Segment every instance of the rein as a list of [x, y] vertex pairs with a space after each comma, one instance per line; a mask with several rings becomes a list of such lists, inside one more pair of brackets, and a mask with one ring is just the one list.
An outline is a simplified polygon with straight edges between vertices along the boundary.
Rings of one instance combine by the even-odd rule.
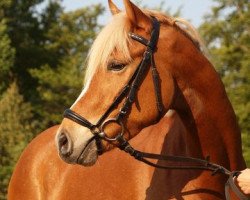
[[[156, 101], [156, 105], [160, 118], [163, 114], [164, 106], [163, 106], [160, 89], [160, 80], [154, 59], [154, 54], [159, 36], [160, 24], [156, 18], [152, 17], [152, 25], [153, 27], [150, 40], [148, 40], [140, 36], [133, 33], [129, 33], [129, 36], [134, 40], [139, 42], [147, 47], [143, 55], [142, 61], [141, 61], [136, 70], [126, 85], [121, 91], [107, 110], [101, 117], [96, 124], [93, 124], [83, 117], [70, 109], [66, 109], [63, 116], [89, 129], [93, 133], [96, 140], [99, 155], [103, 153], [101, 142], [101, 140], [105, 140], [109, 142], [118, 142], [117, 147], [129, 154], [136, 159], [146, 164], [157, 168], [164, 169], [187, 170], [193, 169], [194, 170], [204, 170], [211, 171], [213, 175], [220, 173], [229, 176], [229, 178], [225, 186], [225, 191], [226, 199], [230, 200], [229, 189], [230, 187], [241, 200], [246, 200], [248, 199], [239, 189], [235, 184], [233, 179], [241, 173], [237, 171], [232, 172], [220, 165], [210, 162], [208, 157], [205, 159], [201, 159], [190, 157], [165, 155], [142, 152], [134, 149], [124, 137], [124, 129], [123, 120], [128, 114], [131, 109], [132, 105], [135, 101], [136, 94], [142, 82], [143, 76], [150, 65], [151, 69], [154, 86]], [[112, 123], [114, 123], [121, 127], [121, 132], [114, 137], [108, 137], [104, 131], [105, 127]], [[165, 166], [156, 164], [146, 159], [153, 159], [166, 161], [187, 163], [187, 165], [181, 166], [175, 165]], [[117, 108], [123, 99], [125, 100], [116, 117], [108, 119], [107, 118], [112, 111]], [[196, 163], [195, 165], [190, 163]]]
[[[225, 185], [225, 192], [226, 200], [230, 200], [230, 188], [237, 196], [240, 200], [249, 200], [249, 199], [246, 195], [242, 193], [238, 187], [236, 185], [234, 181], [234, 178], [239, 176], [238, 175], [242, 172], [238, 171], [230, 171], [224, 167], [220, 165], [210, 162], [209, 157], [209, 155], [206, 159], [202, 159], [184, 156], [177, 156], [157, 154], [142, 152], [134, 149], [129, 143], [123, 136], [120, 136], [117, 141], [119, 142], [119, 148], [129, 154], [137, 160], [138, 160], [144, 163], [153, 167], [161, 169], [180, 170], [202, 170], [211, 171], [213, 176], [219, 173], [222, 174], [226, 175], [229, 177]], [[199, 165], [186, 165], [182, 166], [178, 165], [163, 166], [163, 165], [156, 164], [146, 159], [146, 158], [151, 159], [166, 161], [176, 162], [189, 163], [195, 163]]]

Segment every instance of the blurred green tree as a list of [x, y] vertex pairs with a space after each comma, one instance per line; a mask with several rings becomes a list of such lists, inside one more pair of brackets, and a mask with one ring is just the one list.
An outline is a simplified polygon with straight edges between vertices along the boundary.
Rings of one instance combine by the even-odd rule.
[[43, 31], [41, 31], [40, 22], [40, 17], [36, 11], [36, 7], [44, 0], [31, 0], [27, 1], [13, 0], [2, 0], [0, 4], [0, 14], [5, 20], [7, 28], [7, 32], [11, 41], [11, 46], [15, 49], [16, 53], [15, 55], [14, 64], [10, 70], [10, 72], [14, 78], [16, 80], [22, 94], [24, 95], [25, 99], [29, 99], [33, 98], [34, 91], [30, 85], [34, 85], [35, 83], [31, 78], [27, 70], [31, 67], [39, 67], [44, 58], [43, 55], [44, 54], [42, 46], [43, 35]]
[[21, 152], [31, 139], [34, 126], [32, 122], [32, 109], [30, 104], [24, 102], [23, 97], [19, 93], [17, 83], [13, 82], [3, 95], [0, 101], [0, 155], [0, 164], [1, 168], [0, 173], [0, 200], [6, 199], [7, 188], [12, 171], [15, 164], [16, 163]]
[[99, 31], [100, 27], [97, 21], [98, 17], [103, 11], [103, 7], [99, 4], [94, 6], [80, 9], [73, 12], [63, 13], [58, 17], [58, 21], [52, 25], [46, 35], [47, 41], [44, 48], [53, 53], [54, 57], [53, 58], [57, 61], [55, 66], [49, 62], [38, 69], [30, 69], [30, 75], [38, 81], [37, 94], [38, 92], [40, 102], [34, 106], [37, 112], [43, 119], [44, 126], [52, 125], [61, 121], [64, 109], [70, 106], [79, 94], [83, 86], [83, 81], [84, 73], [83, 66], [89, 49], [97, 32]]
[[[63, 109], [71, 104], [82, 87], [83, 72], [81, 75], [82, 66], [86, 57], [89, 48], [97, 31], [100, 27], [97, 20], [104, 10], [103, 6], [99, 5], [90, 6], [73, 12], [65, 13], [61, 5], [61, 1], [55, 0], [48, 1], [44, 9], [37, 11], [36, 9], [44, 0], [19, 1], [17, 0], [5, 0], [0, 2], [0, 14], [6, 21], [6, 31], [10, 39], [12, 48], [16, 51], [14, 62], [12, 59], [12, 67], [8, 67], [7, 73], [11, 74], [11, 80], [16, 80], [24, 99], [32, 104], [35, 120], [42, 122], [37, 124], [37, 132], [38, 132], [59, 121]], [[7, 76], [3, 75], [7, 81]], [[62, 97], [62, 93], [66, 94]], [[54, 114], [51, 114], [52, 109]], [[62, 80], [68, 80], [68, 82]]]
[[3, 17], [1, 20], [0, 18], [0, 78], [1, 82], [0, 83], [0, 97], [1, 99], [1, 94], [5, 91], [10, 83], [12, 77], [11, 73], [11, 69], [13, 66], [15, 54], [15, 52], [14, 48], [12, 48], [10, 43], [11, 43], [10, 39], [7, 33], [7, 29], [6, 25], [5, 20]]
[[217, 70], [221, 76], [226, 88], [227, 92], [235, 110], [242, 131], [243, 147], [244, 155], [249, 167], [250, 165], [250, 111], [250, 4], [249, 0], [233, 0], [229, 1], [225, 0], [213, 0], [216, 2], [216, 6], [212, 8], [212, 13], [205, 17], [205, 22], [201, 25], [200, 30], [207, 44], [214, 62]]

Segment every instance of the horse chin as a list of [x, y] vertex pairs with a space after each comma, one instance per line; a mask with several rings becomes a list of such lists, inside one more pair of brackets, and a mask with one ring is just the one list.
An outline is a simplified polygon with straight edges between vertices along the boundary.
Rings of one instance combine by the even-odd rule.
[[88, 166], [92, 166], [96, 163], [98, 156], [97, 147], [95, 141], [96, 140], [93, 140], [86, 145], [77, 159], [76, 163], [83, 166], [88, 167]]

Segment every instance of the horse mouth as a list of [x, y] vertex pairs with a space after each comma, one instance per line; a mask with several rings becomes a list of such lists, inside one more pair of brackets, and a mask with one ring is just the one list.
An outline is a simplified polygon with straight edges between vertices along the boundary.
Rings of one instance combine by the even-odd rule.
[[96, 143], [95, 138], [91, 138], [87, 143], [86, 145], [81, 152], [78, 158], [77, 159], [76, 163], [83, 166], [93, 166], [96, 162], [98, 157], [98, 153]]

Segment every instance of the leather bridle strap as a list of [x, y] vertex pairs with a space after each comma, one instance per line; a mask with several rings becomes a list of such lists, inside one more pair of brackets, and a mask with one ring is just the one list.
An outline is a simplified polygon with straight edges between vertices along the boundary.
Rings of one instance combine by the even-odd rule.
[[153, 17], [152, 18], [152, 25], [153, 27], [150, 40], [145, 39], [145, 38], [134, 33], [129, 33], [129, 36], [134, 40], [146, 46], [147, 47], [143, 55], [143, 58], [141, 62], [138, 67], [138, 72], [137, 72], [133, 82], [132, 83], [130, 90], [123, 106], [120, 110], [120, 112], [117, 117], [116, 117], [118, 121], [122, 119], [128, 112], [135, 100], [136, 94], [142, 81], [143, 77], [148, 66], [151, 64], [151, 67], [155, 69], [153, 70], [152, 71], [152, 75], [155, 88], [156, 103], [159, 115], [159, 117], [161, 117], [163, 112], [163, 105], [161, 99], [161, 93], [160, 88], [156, 88], [156, 87], [160, 87], [159, 81], [160, 82], [158, 73], [155, 64], [154, 58], [154, 54], [158, 40], [159, 37], [160, 25], [157, 19]]
[[[134, 157], [136, 159], [154, 167], [164, 169], [190, 169], [205, 170], [212, 171], [214, 175], [218, 173], [222, 173], [228, 175], [230, 175], [231, 172], [222, 166], [212, 163], [209, 161], [209, 157], [206, 158], [208, 159], [201, 159], [190, 157], [165, 155], [142, 152], [134, 149], [124, 137], [119, 137], [117, 141], [119, 142], [119, 143], [118, 147], [122, 150]], [[156, 164], [146, 159], [153, 159], [166, 161], [175, 162], [176, 162], [192, 163], [196, 165], [176, 166], [172, 165], [168, 166], [164, 166]]]
[[153, 22], [153, 29], [151, 34], [152, 36], [150, 40], [149, 41], [143, 37], [138, 35], [134, 33], [130, 33], [129, 36], [133, 39], [148, 47], [145, 53], [147, 53], [147, 55], [151, 57], [147, 59], [150, 59], [151, 63], [152, 77], [154, 85], [154, 90], [156, 99], [156, 103], [159, 115], [159, 117], [161, 117], [163, 113], [164, 106], [163, 106], [160, 88], [160, 79], [159, 74], [157, 70], [154, 58], [154, 51], [156, 51], [156, 46], [158, 41], [160, 30], [159, 22], [154, 18], [151, 19], [153, 19], [152, 24]]
[[250, 198], [244, 195], [240, 190], [235, 184], [234, 179], [235, 177], [239, 177], [237, 176], [242, 172], [236, 171], [233, 172], [232, 171], [227, 182], [225, 186], [225, 191], [226, 199], [228, 200], [232, 199], [230, 198], [230, 194], [229, 189], [231, 188], [232, 190], [237, 196], [240, 200], [249, 200]]
[[[134, 149], [129, 143], [123, 136], [120, 137], [116, 139], [119, 143], [118, 147], [122, 150], [129, 154], [136, 159], [144, 163], [153, 167], [161, 169], [182, 170], [204, 170], [211, 171], [213, 176], [214, 175], [218, 173], [223, 174], [229, 176], [228, 180], [225, 186], [225, 195], [227, 200], [230, 200], [230, 195], [229, 188], [237, 195], [240, 200], [248, 200], [249, 198], [241, 192], [237, 186], [236, 186], [234, 181], [233, 178], [238, 176], [241, 173], [237, 171], [230, 172], [232, 171], [230, 171], [224, 167], [214, 163], [210, 162], [208, 157], [205, 159], [200, 159], [191, 157], [181, 156], [177, 156], [157, 154], [142, 152]], [[162, 165], [156, 164], [146, 159], [151, 159], [171, 162], [192, 163], [192, 165], [183, 165], [185, 166], [179, 165]]]
[[77, 123], [82, 126], [86, 127], [91, 130], [91, 129], [95, 128], [93, 127], [95, 126], [86, 119], [81, 116], [75, 112], [73, 112], [69, 109], [66, 109], [64, 112], [63, 116], [66, 118], [67, 118]]
[[159, 73], [158, 73], [154, 59], [154, 58], [152, 55], [151, 62], [152, 78], [153, 78], [154, 88], [156, 100], [156, 103], [159, 114], [159, 116], [162, 116], [164, 111], [163, 109], [164, 109], [160, 88], [161, 88], [160, 85], [160, 80]]

